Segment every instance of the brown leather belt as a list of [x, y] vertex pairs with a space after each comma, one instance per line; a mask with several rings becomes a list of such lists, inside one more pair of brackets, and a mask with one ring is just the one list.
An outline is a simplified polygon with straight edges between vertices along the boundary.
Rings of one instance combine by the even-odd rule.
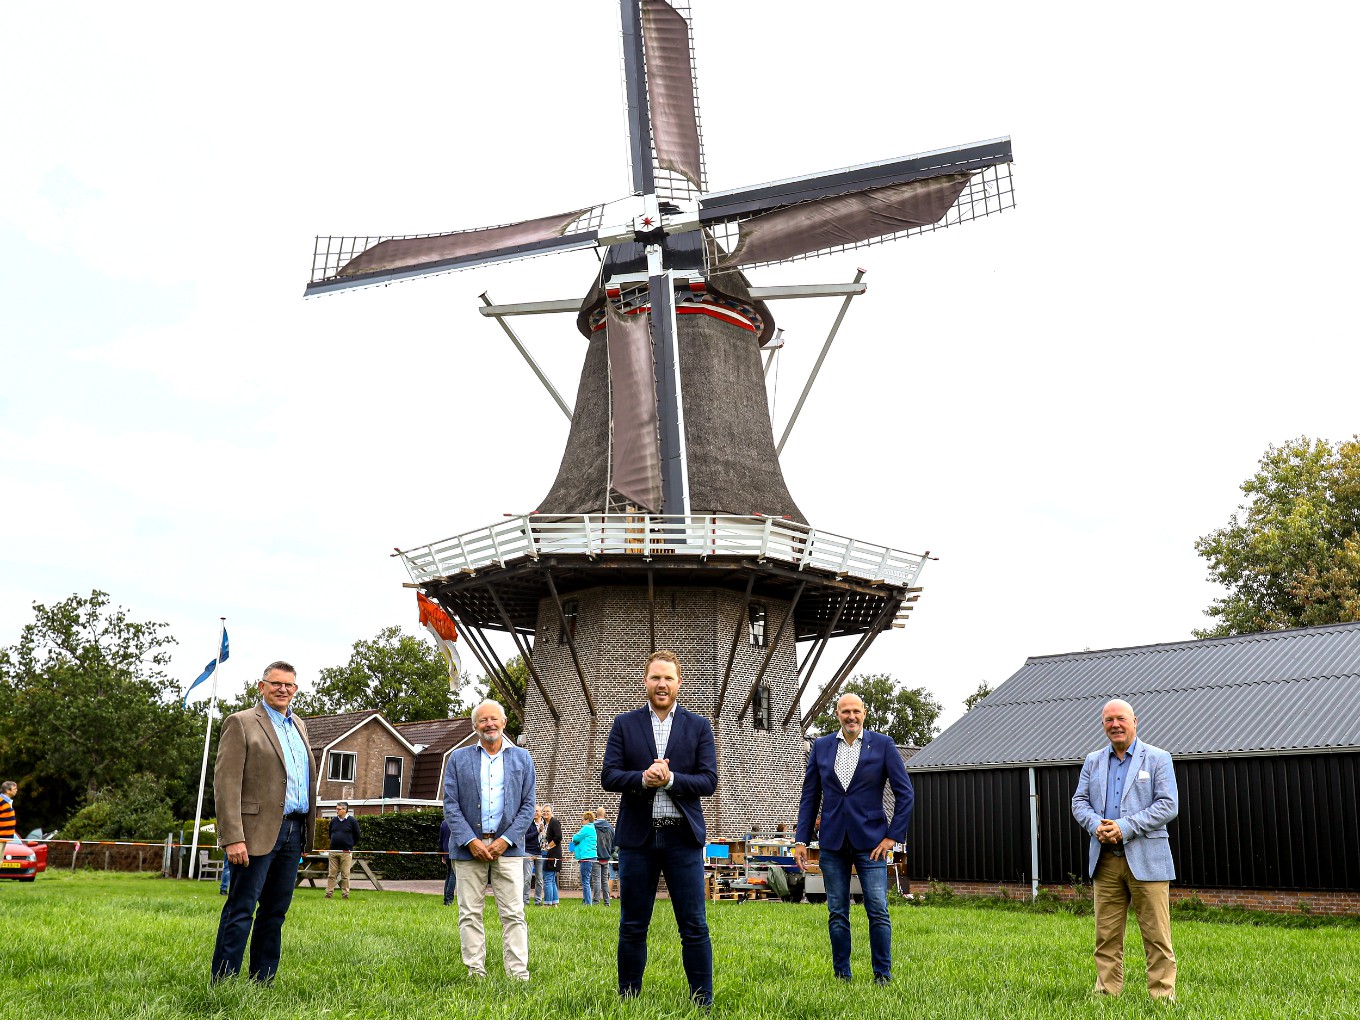
[[479, 839], [484, 842], [491, 842], [498, 838], [497, 834], [493, 832], [484, 832], [479, 835]]

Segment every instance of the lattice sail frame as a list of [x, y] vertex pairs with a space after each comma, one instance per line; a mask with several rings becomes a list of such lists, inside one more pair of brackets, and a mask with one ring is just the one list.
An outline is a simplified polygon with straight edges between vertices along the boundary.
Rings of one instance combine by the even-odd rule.
[[973, 173], [963, 191], [941, 219], [936, 222], [882, 235], [856, 242], [825, 247], [787, 258], [764, 261], [756, 261], [717, 269], [717, 263], [735, 248], [741, 237], [741, 224], [756, 218], [760, 213], [706, 226], [705, 272], [708, 277], [786, 263], [791, 263], [890, 242], [958, 225], [1015, 208], [1011, 162], [986, 167]]
[[[310, 282], [317, 283], [334, 278], [342, 267], [364, 252], [385, 241], [478, 234], [513, 226], [515, 222], [459, 230], [398, 235], [374, 235], [316, 236]], [[589, 207], [570, 223], [563, 235], [597, 232], [603, 224], [606, 209], [621, 199]], [[533, 258], [556, 253], [560, 249], [546, 249], [542, 251], [524, 253], [520, 258]], [[595, 247], [594, 237], [582, 247]], [[448, 270], [467, 268], [467, 265], [459, 265]]]
[[[657, 199], [680, 205], [693, 202], [709, 189], [705, 150], [703, 145], [702, 108], [699, 102], [697, 72], [697, 53], [694, 41], [692, 8], [688, 0], [667, 0], [668, 5], [685, 20], [688, 31], [689, 63], [692, 92], [699, 146], [700, 180], [698, 188], [682, 174], [660, 166], [654, 141], [650, 144], [650, 155], [653, 167], [653, 183]], [[623, 55], [620, 50], [619, 58], [621, 97], [625, 122], [627, 118], [627, 96]], [[632, 169], [630, 155], [628, 166], [630, 173]], [[644, 64], [647, 59], [644, 51]]]

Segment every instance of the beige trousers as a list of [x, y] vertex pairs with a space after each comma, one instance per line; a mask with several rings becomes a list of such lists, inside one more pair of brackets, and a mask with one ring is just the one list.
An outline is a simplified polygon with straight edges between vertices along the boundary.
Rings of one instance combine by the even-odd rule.
[[1128, 910], [1132, 904], [1142, 937], [1147, 961], [1147, 982], [1150, 995], [1155, 999], [1174, 1000], [1177, 966], [1171, 942], [1169, 908], [1169, 882], [1141, 882], [1134, 877], [1125, 858], [1102, 852], [1093, 880], [1096, 938], [1094, 955], [1097, 973], [1095, 992], [1118, 996], [1124, 987], [1123, 952]]
[[513, 978], [528, 981], [528, 937], [523, 905], [524, 863], [523, 856], [504, 856], [494, 861], [454, 860], [458, 889], [458, 917], [462, 961], [472, 976], [485, 976], [485, 932], [483, 922], [484, 890], [489, 881], [495, 899], [502, 930], [502, 953], [505, 972]]
[[347, 894], [350, 889], [350, 879], [353, 862], [353, 854], [349, 851], [329, 851], [327, 886], [327, 892], [332, 893], [336, 885], [338, 875], [342, 891]]

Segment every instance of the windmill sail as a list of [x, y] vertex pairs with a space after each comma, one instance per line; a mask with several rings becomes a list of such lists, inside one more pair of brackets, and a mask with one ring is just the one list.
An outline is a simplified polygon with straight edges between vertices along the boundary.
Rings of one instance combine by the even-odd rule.
[[825, 249], [852, 246], [871, 239], [933, 224], [942, 219], [968, 184], [969, 174], [956, 174], [808, 202], [757, 216], [740, 224], [740, 238], [735, 248], [712, 265], [717, 270], [782, 261]]
[[689, 26], [684, 16], [663, 0], [642, 0], [641, 8], [648, 95], [651, 117], [652, 141], [657, 167], [678, 173], [699, 190], [704, 188], [701, 146], [691, 54]]
[[651, 337], [646, 315], [624, 315], [617, 310], [612, 302], [606, 302], [606, 325], [609, 359], [611, 414], [611, 488], [650, 512], [660, 512], [662, 500], [658, 440], [658, 421]]
[[358, 286], [392, 282], [397, 280], [555, 252], [595, 246], [599, 237], [598, 226], [603, 207], [595, 206], [525, 221], [492, 227], [435, 234], [386, 237], [338, 236], [318, 237], [314, 251], [313, 278], [306, 289], [308, 295]]

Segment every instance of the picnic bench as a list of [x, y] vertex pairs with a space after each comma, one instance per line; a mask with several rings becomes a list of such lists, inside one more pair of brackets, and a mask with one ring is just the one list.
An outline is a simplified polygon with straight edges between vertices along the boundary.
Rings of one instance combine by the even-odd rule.
[[[297, 875], [295, 887], [299, 887], [303, 881], [309, 882], [311, 887], [315, 888], [318, 879], [324, 881], [328, 878], [330, 853], [326, 852], [304, 854]], [[356, 877], [361, 876], [372, 884], [375, 891], [383, 891], [380, 882], [364, 858], [356, 854], [352, 863], [351, 882]]]

